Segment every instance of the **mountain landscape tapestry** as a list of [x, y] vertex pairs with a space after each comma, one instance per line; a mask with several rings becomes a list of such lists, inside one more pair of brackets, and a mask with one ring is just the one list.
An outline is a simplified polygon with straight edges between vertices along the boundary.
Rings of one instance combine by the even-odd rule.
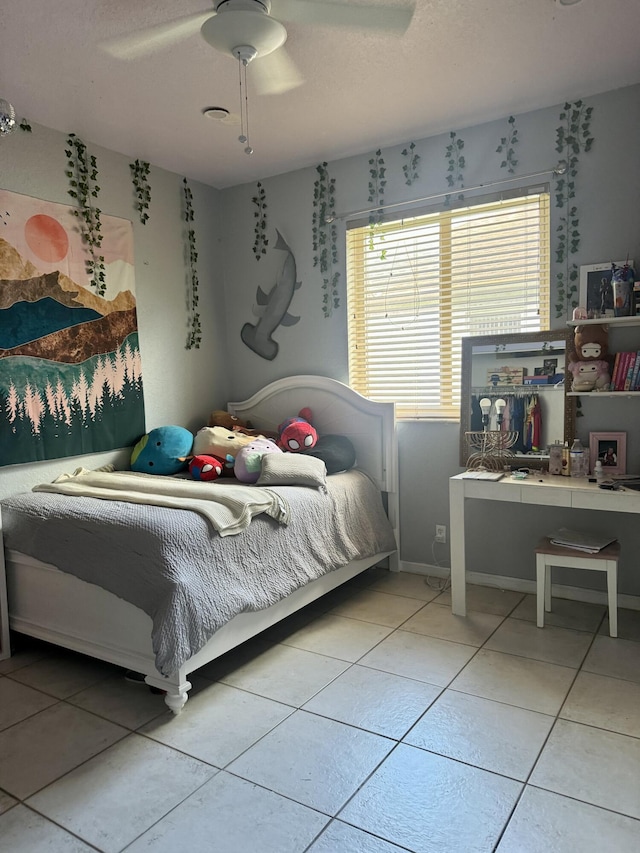
[[0, 190], [0, 466], [92, 453], [131, 446], [146, 432], [134, 284], [133, 235], [131, 222], [102, 214], [102, 254], [105, 260], [106, 290], [102, 298], [93, 291], [85, 266], [89, 255], [70, 207]]

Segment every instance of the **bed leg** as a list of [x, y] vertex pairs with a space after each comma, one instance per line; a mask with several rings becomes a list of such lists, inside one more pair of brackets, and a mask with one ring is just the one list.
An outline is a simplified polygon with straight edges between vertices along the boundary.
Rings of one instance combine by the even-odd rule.
[[151, 686], [161, 690], [165, 693], [165, 703], [174, 715], [178, 715], [186, 703], [188, 698], [188, 692], [193, 685], [185, 678], [174, 677], [164, 678], [152, 676], [145, 676], [145, 682]]
[[192, 686], [189, 682], [187, 689], [176, 692], [167, 692], [165, 696], [165, 703], [174, 715], [178, 715], [186, 703], [188, 698], [188, 689]]

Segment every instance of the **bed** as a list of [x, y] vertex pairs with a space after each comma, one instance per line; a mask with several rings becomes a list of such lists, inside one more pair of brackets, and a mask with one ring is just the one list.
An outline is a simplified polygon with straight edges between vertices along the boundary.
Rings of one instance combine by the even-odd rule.
[[[372, 488], [384, 513], [380, 536], [372, 529], [368, 538], [374, 543], [365, 547], [349, 542], [349, 560], [315, 576], [309, 567], [306, 578], [284, 581], [284, 592], [269, 591], [269, 601], [243, 609], [223, 621], [204, 642], [197, 642], [179, 657], [173, 647], [165, 651], [164, 666], [159, 666], [156, 625], [134, 594], [127, 599], [92, 581], [93, 560], [81, 558], [87, 545], [66, 535], [67, 554], [74, 553], [75, 561], [58, 554], [47, 563], [35, 548], [12, 549], [10, 520], [17, 514], [11, 498], [2, 502], [6, 530], [4, 551], [8, 597], [8, 623], [12, 629], [143, 674], [148, 685], [164, 691], [166, 704], [175, 715], [184, 707], [190, 687], [189, 674], [385, 559], [390, 570], [398, 570], [398, 522], [397, 453], [393, 405], [371, 402], [340, 382], [325, 377], [304, 375], [276, 380], [245, 401], [228, 403], [228, 411], [259, 429], [271, 430], [285, 418], [305, 407], [312, 409], [314, 425], [320, 435], [345, 435], [356, 449], [356, 469], [348, 474], [332, 474], [326, 480], [332, 502], [336, 493], [349, 494], [358, 478], [367, 489]], [[229, 553], [242, 563], [241, 545], [254, 550], [250, 537], [269, 525], [274, 542], [285, 537], [283, 529], [273, 517], [258, 514], [242, 534], [212, 543], [217, 547], [230, 543], [231, 551], [225, 551], [211, 570], [210, 586], [224, 612], [226, 604], [220, 590], [227, 580], [221, 575], [233, 566]], [[271, 490], [295, 510], [303, 492], [321, 503], [310, 511], [319, 517], [323, 498], [316, 489], [276, 486]], [[305, 566], [313, 566], [314, 542], [290, 521], [287, 526], [305, 542]], [[182, 520], [203, 526], [204, 519], [186, 509], [165, 509], [181, 522], [173, 526], [183, 528]], [[119, 523], [125, 525], [130, 505], [113, 503], [111, 509], [121, 509]], [[172, 628], [177, 637], [183, 628], [179, 616], [173, 616]], [[141, 552], [135, 556], [140, 566], [145, 566], [146, 555]], [[114, 552], [113, 564], [123, 561], [122, 552]], [[192, 611], [198, 609], [197, 599], [184, 605]], [[276, 551], [278, 565], [284, 564], [283, 551]], [[243, 600], [229, 595], [237, 610]], [[73, 575], [78, 561], [87, 569]], [[103, 542], [113, 541], [123, 541], [109, 533]], [[274, 569], [266, 558], [263, 563], [273, 575]], [[199, 592], [210, 593], [203, 585]], [[351, 497], [355, 512], [358, 506]]]

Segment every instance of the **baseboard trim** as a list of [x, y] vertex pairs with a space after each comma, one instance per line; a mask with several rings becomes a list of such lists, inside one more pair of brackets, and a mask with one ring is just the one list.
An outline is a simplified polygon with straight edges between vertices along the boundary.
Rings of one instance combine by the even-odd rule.
[[[466, 572], [467, 581], [470, 583], [536, 595], [536, 584], [534, 580], [511, 577], [478, 572]], [[589, 603], [607, 605], [607, 592], [564, 585], [553, 584], [553, 593], [555, 597]], [[450, 573], [450, 568], [400, 560], [400, 571], [427, 576], [446, 578]], [[618, 593], [618, 606], [625, 609], [640, 610], [640, 596]]]

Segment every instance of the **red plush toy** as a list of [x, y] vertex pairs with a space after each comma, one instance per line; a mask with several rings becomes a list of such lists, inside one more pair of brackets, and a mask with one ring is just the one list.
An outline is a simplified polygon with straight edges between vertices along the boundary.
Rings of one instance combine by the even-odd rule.
[[290, 452], [299, 452], [307, 450], [315, 446], [318, 439], [317, 432], [310, 422], [312, 415], [310, 408], [303, 408], [296, 417], [289, 418], [279, 425], [278, 429], [279, 437], [277, 444], [282, 450]]
[[193, 457], [189, 464], [189, 471], [191, 475], [195, 480], [208, 481], [213, 481], [222, 475], [224, 467], [224, 460], [215, 456], [201, 454]]

